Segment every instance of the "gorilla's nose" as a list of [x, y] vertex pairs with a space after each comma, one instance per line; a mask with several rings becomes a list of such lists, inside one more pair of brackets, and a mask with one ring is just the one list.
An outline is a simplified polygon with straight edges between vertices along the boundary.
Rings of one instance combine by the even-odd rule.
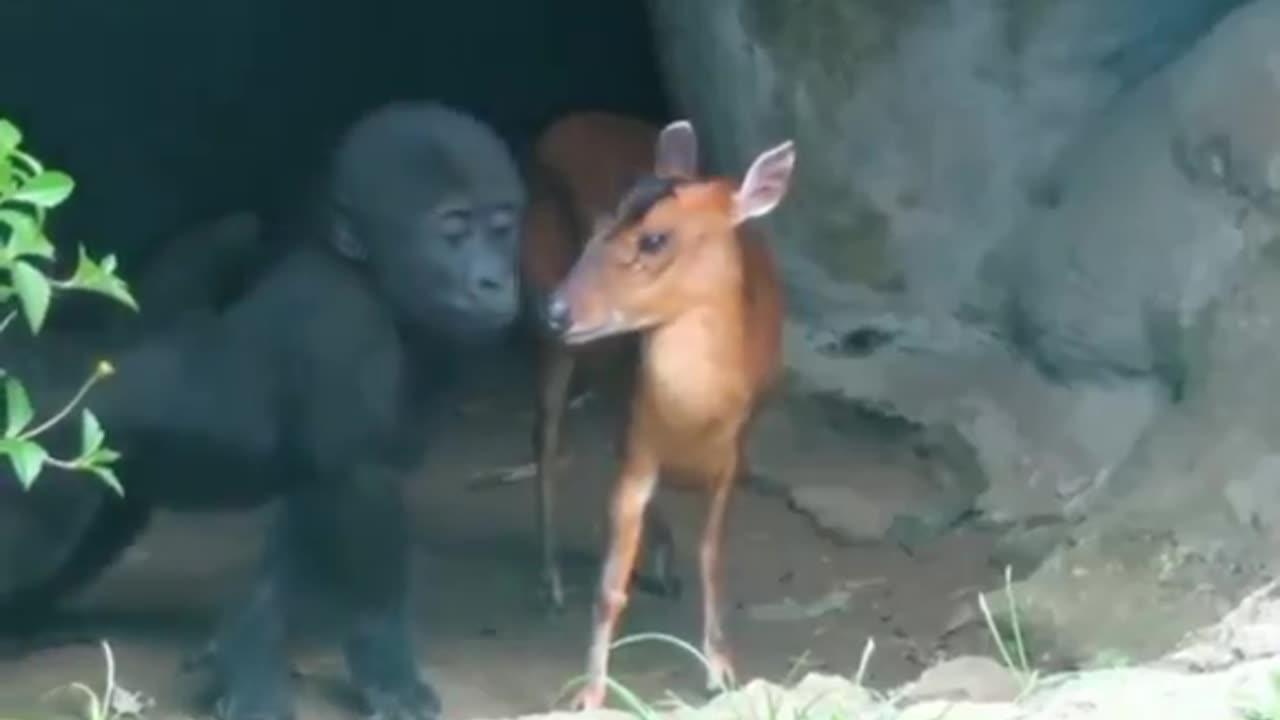
[[505, 293], [512, 288], [512, 284], [507, 278], [494, 274], [480, 276], [476, 281], [475, 284], [480, 293], [484, 295], [493, 295]]
[[545, 322], [550, 331], [557, 334], [562, 334], [568, 329], [571, 323], [571, 315], [569, 306], [561, 294], [557, 292], [552, 295], [548, 301], [545, 310]]
[[500, 269], [485, 273], [477, 273], [472, 276], [466, 302], [469, 310], [478, 322], [485, 324], [495, 321], [508, 322], [514, 320], [519, 311], [519, 298], [516, 281], [512, 273], [504, 273]]

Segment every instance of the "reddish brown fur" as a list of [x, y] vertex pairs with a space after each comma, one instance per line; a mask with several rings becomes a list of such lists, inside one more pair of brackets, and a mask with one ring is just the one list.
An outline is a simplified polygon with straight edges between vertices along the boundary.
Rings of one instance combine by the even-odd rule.
[[653, 163], [653, 149], [658, 129], [634, 118], [597, 112], [585, 112], [567, 116], [548, 126], [535, 145], [533, 158], [539, 169], [531, 182], [531, 202], [527, 211], [521, 266], [523, 276], [533, 289], [541, 294], [549, 293], [568, 273], [586, 241], [595, 217], [612, 209], [620, 192], [637, 177], [649, 171]]
[[[709, 502], [700, 552], [700, 570], [704, 599], [704, 651], [711, 665], [709, 685], [716, 686], [733, 677], [732, 665], [721, 625], [721, 540], [730, 493], [743, 468], [743, 439], [763, 395], [772, 384], [780, 362], [782, 295], [772, 258], [761, 238], [741, 221], [773, 209], [789, 181], [793, 150], [779, 146], [763, 185], [771, 201], [754, 200], [726, 178], [696, 178], [696, 157], [685, 159], [682, 179], [633, 219], [623, 217], [594, 236], [557, 293], [565, 315], [560, 330], [569, 342], [594, 342], [593, 338], [636, 332], [641, 336], [641, 362], [627, 424], [624, 455], [611, 499], [611, 536], [597, 601], [587, 683], [575, 704], [592, 708], [603, 702], [609, 645], [627, 598], [626, 586], [642, 536], [646, 511], [661, 472], [706, 492]], [[645, 252], [642, 237], [666, 236], [658, 249]], [[691, 127], [673, 123], [676, 136], [688, 135], [687, 148], [694, 145]], [[753, 203], [764, 210], [744, 213]]]
[[[651, 171], [658, 128], [638, 119], [599, 112], [585, 112], [565, 116], [546, 129], [535, 145], [529, 182], [530, 197], [521, 240], [521, 272], [529, 300], [539, 304], [564, 279], [578, 257], [597, 218], [612, 210], [620, 193], [638, 177]], [[610, 371], [628, 372], [634, 361], [632, 337], [609, 338], [587, 347], [570, 348], [538, 331], [538, 381], [533, 438], [537, 489], [537, 521], [544, 588], [554, 609], [563, 609], [564, 593], [559, 569], [554, 514], [554, 459], [560, 443], [560, 430], [569, 388], [576, 368], [584, 366], [598, 376]], [[664, 521], [656, 515], [652, 519], [652, 544], [662, 549], [670, 546], [670, 534]], [[660, 556], [654, 556], [660, 580], [670, 587], [674, 583]]]

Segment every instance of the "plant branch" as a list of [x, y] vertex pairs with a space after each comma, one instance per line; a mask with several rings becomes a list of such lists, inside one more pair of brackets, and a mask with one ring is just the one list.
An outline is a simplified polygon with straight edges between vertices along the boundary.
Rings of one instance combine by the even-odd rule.
[[77, 460], [61, 460], [50, 455], [46, 455], [42, 462], [48, 465], [60, 469], [72, 471], [83, 469], [83, 467]]
[[21, 439], [28, 440], [43, 433], [67, 417], [70, 413], [80, 402], [88, 392], [104, 375], [101, 371], [97, 370], [84, 382], [70, 401], [59, 411], [38, 426], [20, 435]]

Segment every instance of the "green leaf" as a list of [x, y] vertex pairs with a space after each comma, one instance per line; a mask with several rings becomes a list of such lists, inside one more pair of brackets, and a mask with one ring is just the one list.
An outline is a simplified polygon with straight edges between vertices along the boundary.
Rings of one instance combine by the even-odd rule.
[[36, 231], [17, 247], [18, 254], [25, 256], [27, 255], [40, 257], [51, 260], [54, 258], [56, 250], [53, 244], [45, 234], [37, 227]]
[[22, 133], [12, 122], [0, 117], [0, 155], [8, 155], [20, 145], [22, 140]]
[[[38, 159], [21, 150], [14, 150], [10, 156], [19, 160], [28, 167], [22, 169], [24, 177], [32, 177], [44, 171], [44, 166]], [[21, 166], [15, 165], [15, 169]]]
[[29, 440], [11, 440], [0, 445], [0, 450], [9, 455], [9, 460], [20, 483], [24, 489], [28, 489], [32, 486], [40, 472], [48, 455], [44, 448], [36, 442]]
[[49, 259], [54, 258], [55, 250], [53, 245], [41, 231], [36, 221], [28, 214], [9, 209], [0, 210], [0, 221], [10, 228], [10, 233], [6, 253], [11, 259], [26, 255], [34, 255]]
[[100, 465], [104, 466], [114, 462], [122, 457], [120, 453], [112, 449], [105, 447], [101, 447], [92, 453], [84, 458], [83, 461], [86, 465], [92, 465], [96, 466]]
[[13, 200], [28, 203], [43, 208], [52, 208], [58, 206], [68, 198], [74, 189], [74, 182], [70, 176], [63, 172], [55, 170], [44, 170], [28, 180], [13, 195]]
[[99, 421], [91, 410], [85, 407], [82, 411], [81, 438], [81, 455], [90, 456], [100, 449], [105, 438], [105, 434]]
[[87, 253], [84, 247], [79, 246], [77, 266], [71, 278], [66, 282], [66, 286], [73, 289], [101, 294], [112, 298], [136, 311], [138, 307], [126, 283], [121, 279], [112, 274], [116, 265], [115, 256], [110, 254], [104, 257], [101, 265], [95, 262]]
[[1, 209], [0, 214], [0, 221], [10, 228], [10, 243], [19, 236], [24, 237], [36, 234], [38, 229], [34, 220], [29, 214], [11, 209]]
[[96, 475], [115, 492], [122, 497], [125, 493], [122, 485], [112, 469], [105, 467], [95, 467], [89, 467], [89, 471]]
[[29, 325], [33, 333], [39, 332], [47, 315], [52, 293], [50, 282], [46, 276], [26, 261], [16, 261], [11, 270], [12, 282], [17, 293]]
[[12, 160], [7, 154], [0, 153], [0, 198], [6, 197], [13, 191], [16, 186], [16, 181], [14, 173], [14, 168]]
[[4, 381], [6, 405], [6, 424], [5, 437], [12, 438], [21, 433], [30, 423], [35, 415], [27, 392], [22, 384], [17, 378], [9, 377]]

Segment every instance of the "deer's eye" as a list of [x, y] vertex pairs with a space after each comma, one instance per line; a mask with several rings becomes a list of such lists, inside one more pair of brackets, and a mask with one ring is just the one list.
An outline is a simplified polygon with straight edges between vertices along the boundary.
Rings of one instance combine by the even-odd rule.
[[669, 238], [669, 234], [664, 232], [645, 232], [639, 236], [638, 243], [638, 250], [643, 254], [653, 254], [659, 251], [665, 247]]

